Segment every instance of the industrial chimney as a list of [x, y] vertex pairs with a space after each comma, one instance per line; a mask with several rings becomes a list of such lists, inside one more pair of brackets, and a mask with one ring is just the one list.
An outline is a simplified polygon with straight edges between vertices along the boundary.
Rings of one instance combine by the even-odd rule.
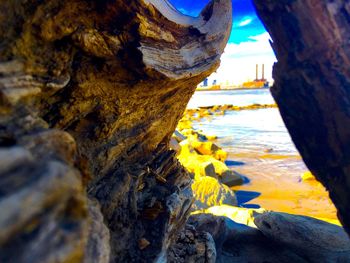
[[255, 81], [258, 81], [258, 64], [256, 64], [256, 77]]
[[262, 64], [262, 80], [265, 80], [264, 72], [265, 74], [264, 70], [264, 66], [266, 65]]

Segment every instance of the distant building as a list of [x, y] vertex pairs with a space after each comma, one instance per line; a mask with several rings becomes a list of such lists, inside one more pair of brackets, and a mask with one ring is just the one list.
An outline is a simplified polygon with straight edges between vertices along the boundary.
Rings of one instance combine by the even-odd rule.
[[206, 78], [205, 80], [204, 78], [203, 85], [205, 87], [209, 86], [208, 85], [208, 78]]

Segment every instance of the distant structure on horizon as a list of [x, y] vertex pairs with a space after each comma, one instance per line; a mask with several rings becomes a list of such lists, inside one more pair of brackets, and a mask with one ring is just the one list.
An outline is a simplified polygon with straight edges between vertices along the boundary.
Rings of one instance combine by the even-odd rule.
[[260, 65], [256, 64], [256, 77], [254, 81], [251, 81], [243, 83], [242, 86], [244, 88], [267, 88], [269, 87], [269, 83], [265, 78], [265, 64], [262, 64], [262, 77], [263, 78], [259, 79], [259, 66]]
[[205, 78], [203, 82], [203, 87], [208, 87], [208, 78]]
[[216, 79], [212, 80], [212, 85], [209, 85], [209, 79], [207, 78], [200, 84], [198, 85], [197, 90], [220, 90], [241, 89], [251, 89], [268, 88], [269, 86], [269, 82], [265, 77], [265, 64], [262, 64], [262, 75], [260, 79], [259, 76], [259, 66], [257, 63], [256, 66], [255, 78], [253, 81], [249, 81], [245, 82], [240, 85], [234, 85], [229, 83], [229, 81], [226, 81], [226, 83], [222, 83], [218, 84]]

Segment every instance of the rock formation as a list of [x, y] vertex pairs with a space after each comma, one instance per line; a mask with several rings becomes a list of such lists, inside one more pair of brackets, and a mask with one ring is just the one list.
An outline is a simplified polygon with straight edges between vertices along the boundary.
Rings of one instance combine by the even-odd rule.
[[[227, 210], [227, 215], [223, 216], [216, 216], [204, 213], [193, 215], [189, 218], [187, 228], [194, 227], [199, 234], [205, 232], [210, 234], [215, 243], [217, 258], [216, 262], [223, 263], [239, 262], [240, 263], [252, 262], [261, 263], [267, 262], [276, 263], [280, 263], [299, 262], [297, 263], [316, 262], [324, 263], [333, 262], [349, 262], [350, 258], [350, 240], [343, 228], [313, 218], [274, 212], [257, 212], [250, 215], [246, 214], [246, 221], [254, 220], [255, 224], [250, 226], [238, 223], [235, 215], [229, 216], [230, 210], [239, 210], [240, 208], [224, 206], [219, 208], [223, 212]], [[241, 220], [245, 216], [239, 216]], [[188, 253], [188, 258], [192, 253]]]
[[26, 1], [3, 0], [0, 4], [0, 204], [2, 211], [0, 217], [0, 262], [75, 262], [143, 262], [162, 261], [168, 248], [187, 219], [192, 200], [191, 179], [168, 148], [168, 142], [197, 84], [217, 68], [231, 29], [231, 0], [211, 1], [197, 19], [180, 14], [165, 0], [126, 0]]
[[208, 214], [199, 214], [190, 217], [188, 224], [196, 228], [198, 232], [206, 232], [210, 234], [215, 242], [216, 247], [217, 259], [217, 263], [245, 263], [250, 262], [263, 263], [267, 262], [274, 263], [288, 263], [293, 262], [304, 263], [308, 262], [286, 247], [263, 235], [263, 233], [258, 229], [239, 224], [226, 217], [219, 217]]
[[205, 209], [211, 207], [225, 204], [230, 205], [237, 205], [237, 199], [234, 191], [225, 185], [221, 184], [217, 179], [207, 176], [205, 176], [194, 180], [192, 187], [193, 194], [195, 199], [192, 208], [193, 211]]
[[185, 229], [179, 234], [177, 239], [174, 243], [174, 245], [170, 247], [167, 259], [169, 263], [215, 263], [217, 258], [217, 254], [216, 250], [215, 243], [212, 236], [206, 231], [197, 231], [196, 228], [190, 225], [186, 225]]
[[275, 65], [273, 75], [275, 82], [271, 90], [280, 110], [281, 114], [295, 144], [308, 167], [315, 176], [328, 190], [331, 198], [338, 210], [338, 216], [349, 234], [350, 232], [350, 129], [350, 73], [349, 69], [350, 53], [350, 44], [348, 40], [350, 36], [350, 3], [346, 1], [329, 1], [298, 0], [294, 1], [254, 0], [257, 11], [271, 36], [278, 63]]
[[299, 216], [282, 213], [271, 212], [269, 213], [264, 213], [256, 216], [255, 223], [260, 231], [267, 237], [276, 242], [291, 250], [310, 263], [327, 262], [350, 262], [350, 240], [343, 228], [329, 223], [305, 216]]

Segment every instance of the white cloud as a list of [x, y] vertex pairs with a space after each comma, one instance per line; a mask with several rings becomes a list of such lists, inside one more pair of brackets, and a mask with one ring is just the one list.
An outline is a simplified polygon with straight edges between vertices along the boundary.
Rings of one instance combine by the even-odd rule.
[[209, 79], [210, 82], [215, 79], [222, 84], [239, 85], [247, 81], [255, 80], [255, 70], [256, 64], [259, 64], [259, 79], [261, 76], [261, 64], [265, 64], [265, 78], [270, 81], [272, 81], [272, 67], [276, 60], [275, 56], [269, 42], [270, 37], [268, 33], [266, 33], [259, 35], [250, 37], [251, 41], [245, 42], [238, 44], [230, 43], [226, 46], [225, 51], [221, 58], [221, 66]]
[[252, 23], [253, 19], [254, 18], [249, 17], [245, 17], [238, 23], [238, 27], [243, 27], [248, 25]]

